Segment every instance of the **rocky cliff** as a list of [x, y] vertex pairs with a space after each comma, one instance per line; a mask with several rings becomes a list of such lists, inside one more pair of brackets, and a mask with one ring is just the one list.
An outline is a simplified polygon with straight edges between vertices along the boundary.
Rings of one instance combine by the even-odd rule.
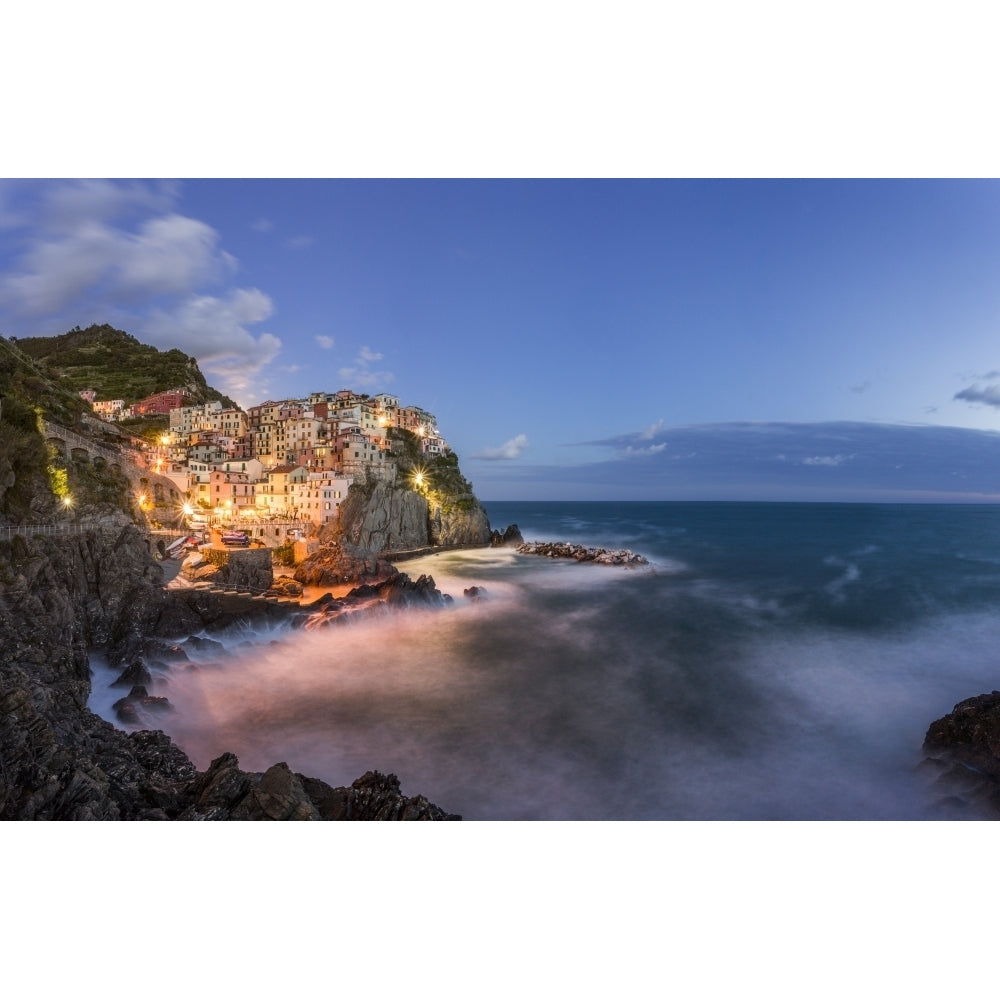
[[945, 815], [1000, 818], [1000, 691], [994, 691], [959, 702], [949, 714], [931, 723], [926, 734], [924, 745], [925, 754], [924, 769], [935, 778], [935, 784], [941, 795], [939, 805]]
[[423, 493], [404, 486], [380, 482], [370, 487], [352, 487], [340, 510], [340, 524], [344, 539], [356, 547], [376, 552], [400, 552], [432, 546], [471, 547], [489, 545], [491, 536], [487, 514], [473, 495], [465, 494], [456, 497], [436, 495], [430, 491]]
[[395, 776], [370, 772], [349, 788], [334, 788], [317, 779], [295, 774], [282, 762], [262, 773], [243, 772], [232, 754], [224, 754], [203, 773], [160, 731], [122, 732], [86, 709], [90, 690], [89, 649], [100, 648], [125, 679], [141, 678], [145, 665], [172, 655], [174, 639], [225, 623], [226, 610], [217, 596], [200, 592], [171, 592], [160, 587], [162, 576], [141, 533], [131, 526], [115, 531], [95, 531], [68, 539], [22, 538], [0, 541], [0, 819], [375, 819], [454, 819], [422, 797], [403, 797]]

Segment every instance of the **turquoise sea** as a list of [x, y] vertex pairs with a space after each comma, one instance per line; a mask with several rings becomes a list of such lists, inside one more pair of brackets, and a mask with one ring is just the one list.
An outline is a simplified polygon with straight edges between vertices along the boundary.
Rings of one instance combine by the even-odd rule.
[[[678, 820], [695, 819], [934, 819], [940, 793], [918, 767], [926, 727], [961, 699], [1000, 687], [1000, 509], [992, 506], [727, 503], [489, 503], [485, 504], [494, 528], [517, 522], [526, 538], [629, 548], [650, 558], [651, 566], [632, 570], [488, 550], [445, 553], [400, 564], [412, 577], [427, 572], [456, 601], [448, 610], [393, 613], [338, 628], [230, 635], [230, 653], [159, 679], [176, 710], [156, 725], [170, 731], [201, 768], [224, 750], [234, 750], [246, 768], [262, 769], [279, 760], [334, 784], [348, 783], [371, 768], [398, 774], [405, 794], [421, 794], [468, 819]], [[470, 585], [485, 587], [488, 599], [474, 603], [461, 595]]]

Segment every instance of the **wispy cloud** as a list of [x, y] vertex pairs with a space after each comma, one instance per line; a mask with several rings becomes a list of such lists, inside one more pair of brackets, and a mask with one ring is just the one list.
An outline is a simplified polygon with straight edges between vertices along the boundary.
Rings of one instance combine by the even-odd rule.
[[831, 456], [816, 456], [806, 457], [802, 459], [802, 464], [807, 466], [836, 467], [854, 458], [854, 455], [848, 455], [839, 454]]
[[644, 447], [640, 447], [626, 446], [622, 453], [627, 456], [645, 456], [658, 454], [666, 449], [667, 443], [662, 441], [661, 443]]
[[267, 368], [281, 350], [281, 339], [266, 331], [255, 337], [247, 328], [268, 319], [274, 310], [270, 298], [258, 289], [237, 289], [224, 297], [201, 295], [192, 295], [169, 310], [152, 309], [145, 322], [145, 333], [156, 341], [165, 342], [197, 357], [205, 372], [219, 377], [226, 392], [244, 400], [265, 396]]
[[977, 383], [955, 394], [954, 399], [974, 403], [980, 403], [990, 406], [1000, 408], [1000, 385], [990, 385], [983, 387]]
[[267, 218], [261, 217], [250, 224], [250, 228], [255, 231], [264, 233], [271, 232], [274, 227], [274, 223]]
[[373, 364], [383, 359], [382, 353], [373, 350], [366, 346], [361, 346], [352, 366], [340, 368], [337, 373], [352, 387], [368, 388], [385, 386], [393, 381], [395, 377], [391, 371], [373, 369]]
[[281, 340], [271, 332], [252, 333], [249, 328], [269, 318], [275, 309], [271, 300], [261, 289], [236, 287], [233, 283], [239, 261], [222, 247], [219, 233], [205, 222], [176, 212], [180, 189], [174, 184], [90, 180], [57, 182], [24, 182], [17, 189], [18, 214], [6, 218], [9, 228], [21, 241], [6, 273], [0, 276], [0, 300], [5, 312], [5, 332], [22, 334], [61, 333], [73, 326], [108, 320], [154, 346], [180, 349], [197, 358], [205, 370], [222, 380], [216, 387], [238, 398], [258, 389], [265, 369], [281, 349]]
[[295, 250], [307, 248], [315, 243], [315, 238], [307, 235], [297, 235], [284, 240], [284, 244], [286, 248]]
[[333, 348], [335, 343], [334, 338], [326, 335], [317, 335], [315, 339], [318, 345], [325, 350], [329, 350]]
[[[663, 427], [660, 433], [664, 440], [650, 445], [639, 440], [639, 432], [604, 441], [612, 455], [606, 460], [554, 466], [520, 464], [515, 467], [520, 495], [540, 499], [564, 495], [569, 483], [577, 496], [596, 499], [659, 499], [955, 501], [967, 502], [1000, 500], [1000, 433], [948, 427], [850, 422], [807, 423], [735, 423]], [[658, 449], [640, 456], [642, 448]], [[491, 476], [485, 468], [480, 479]]]
[[470, 458], [491, 461], [516, 459], [530, 446], [527, 436], [522, 433], [517, 435], [498, 447], [486, 448], [475, 454], [471, 454]]
[[663, 419], [659, 419], [637, 435], [640, 440], [653, 440], [662, 429], [664, 424], [664, 423]]

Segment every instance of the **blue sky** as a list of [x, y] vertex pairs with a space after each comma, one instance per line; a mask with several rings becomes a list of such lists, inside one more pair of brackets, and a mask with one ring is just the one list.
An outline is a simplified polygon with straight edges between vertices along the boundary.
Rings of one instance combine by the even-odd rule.
[[[177, 347], [197, 357], [210, 382], [245, 405], [342, 387], [389, 393], [432, 410], [480, 496], [486, 499], [669, 498], [846, 499], [980, 499], [1000, 497], [996, 476], [1000, 420], [1000, 185], [976, 180], [252, 180], [0, 182], [0, 332], [10, 337], [55, 333], [107, 321], [160, 348]], [[939, 428], [967, 429], [958, 448]]]

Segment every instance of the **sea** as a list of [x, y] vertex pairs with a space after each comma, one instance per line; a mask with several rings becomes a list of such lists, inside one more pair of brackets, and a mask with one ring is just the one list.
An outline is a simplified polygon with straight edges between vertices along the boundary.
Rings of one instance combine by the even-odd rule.
[[[518, 525], [526, 539], [630, 549], [650, 562], [632, 569], [522, 554], [508, 548], [448, 551], [399, 564], [412, 577], [427, 573], [454, 600], [448, 608], [393, 611], [327, 628], [255, 630], [245, 623], [220, 636], [224, 647], [191, 652], [191, 660], [155, 677], [152, 693], [167, 695], [174, 710], [143, 721], [170, 734], [201, 769], [223, 751], [233, 751], [247, 770], [264, 770], [277, 761], [334, 785], [345, 785], [371, 769], [398, 775], [404, 795], [421, 795], [468, 820], [926, 820], [942, 818], [942, 790], [921, 765], [926, 728], [961, 700], [1000, 687], [1000, 508], [990, 505], [685, 502], [486, 502], [492, 526]], [[95, 657], [92, 708], [113, 721], [111, 671]], [[462, 594], [474, 585], [483, 592], [477, 601]]]

